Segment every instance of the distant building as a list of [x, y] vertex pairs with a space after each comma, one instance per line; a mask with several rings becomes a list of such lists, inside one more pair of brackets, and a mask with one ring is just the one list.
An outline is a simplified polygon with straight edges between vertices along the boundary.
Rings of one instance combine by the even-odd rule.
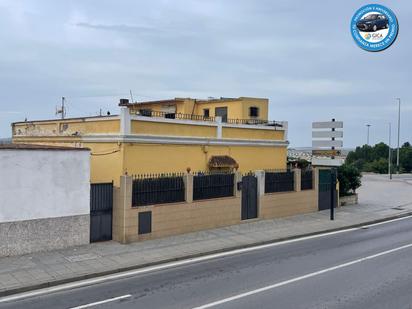
[[12, 124], [13, 143], [18, 143], [83, 147], [91, 148], [91, 182], [111, 182], [118, 183], [120, 175], [129, 174], [184, 172], [188, 169], [192, 171], [204, 171], [224, 169], [238, 169], [244, 172], [261, 169], [285, 169], [287, 156], [287, 121], [268, 121], [268, 99], [240, 97], [203, 100], [187, 98], [178, 98], [166, 100], [132, 103], [125, 99], [120, 100], [120, 115], [17, 122]]
[[12, 143], [12, 139], [10, 138], [0, 138], [0, 145], [4, 144], [8, 144]]

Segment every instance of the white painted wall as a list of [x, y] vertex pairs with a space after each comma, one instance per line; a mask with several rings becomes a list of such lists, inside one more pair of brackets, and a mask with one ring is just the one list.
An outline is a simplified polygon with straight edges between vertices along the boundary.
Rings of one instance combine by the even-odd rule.
[[0, 222], [6, 222], [46, 218], [89, 214], [90, 210], [90, 151], [72, 150], [0, 150]]

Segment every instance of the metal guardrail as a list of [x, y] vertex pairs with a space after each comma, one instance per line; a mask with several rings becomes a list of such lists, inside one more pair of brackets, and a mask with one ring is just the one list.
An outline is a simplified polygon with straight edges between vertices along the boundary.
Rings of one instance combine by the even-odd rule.
[[[171, 113], [141, 109], [139, 112], [139, 116], [149, 117], [153, 117], [171, 119], [185, 120], [204, 121], [215, 122], [217, 118], [212, 116], [208, 117], [200, 115], [196, 115], [180, 113]], [[261, 125], [279, 127], [283, 127], [283, 123], [275, 121], [270, 121], [258, 119], [227, 119], [226, 123], [231, 124], [255, 125]]]
[[208, 121], [213, 122], [215, 121], [215, 117], [207, 117], [200, 115], [196, 115], [180, 113], [170, 113], [158, 111], [144, 110], [139, 110], [140, 116], [151, 117], [163, 118], [170, 119], [189, 120], [202, 121]]

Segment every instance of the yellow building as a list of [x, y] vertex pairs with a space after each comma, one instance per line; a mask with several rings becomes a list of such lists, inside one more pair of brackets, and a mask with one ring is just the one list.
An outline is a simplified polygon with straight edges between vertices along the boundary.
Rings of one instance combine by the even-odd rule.
[[124, 99], [120, 100], [120, 115], [17, 122], [12, 124], [13, 142], [81, 147], [91, 148], [91, 179], [92, 183], [113, 181], [117, 185], [120, 175], [131, 174], [163, 173], [193, 171], [205, 171], [213, 169], [237, 168], [242, 172], [264, 169], [285, 169], [287, 153], [287, 122], [268, 122], [268, 99], [240, 97], [203, 100], [184, 98], [148, 102], [130, 103]]

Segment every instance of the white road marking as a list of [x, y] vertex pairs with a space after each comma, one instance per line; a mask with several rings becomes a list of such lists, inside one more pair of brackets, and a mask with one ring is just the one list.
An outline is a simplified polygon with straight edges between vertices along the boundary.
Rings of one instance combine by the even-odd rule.
[[385, 255], [412, 247], [412, 243], [392, 249], [375, 254], [345, 263], [328, 268], [318, 271], [314, 272], [298, 277], [284, 281], [247, 292], [213, 302], [207, 304], [192, 308], [193, 309], [204, 309], [213, 307], [236, 300], [249, 296], [264, 292], [273, 289], [306, 279], [339, 269], [343, 268], [359, 263], [379, 257]]
[[[330, 236], [357, 230], [361, 228], [349, 228], [347, 229], [341, 230], [308, 236], [277, 242], [240, 249], [193, 258], [191, 258], [179, 261], [166, 263], [134, 270], [118, 273], [102, 276], [90, 279], [86, 279], [78, 281], [40, 289], [7, 296], [0, 298], [0, 303], [8, 302], [58, 292], [88, 286], [114, 280], [121, 279], [147, 273], [190, 264], [227, 256], [250, 252], [263, 249], [302, 241]], [[412, 217], [412, 216], [408, 216], [382, 222], [377, 224], [391, 223], [392, 222]]]
[[103, 304], [119, 300], [130, 298], [133, 295], [128, 294], [126, 295], [120, 296], [100, 301], [87, 304], [70, 308], [71, 309], [80, 309], [87, 308]]

